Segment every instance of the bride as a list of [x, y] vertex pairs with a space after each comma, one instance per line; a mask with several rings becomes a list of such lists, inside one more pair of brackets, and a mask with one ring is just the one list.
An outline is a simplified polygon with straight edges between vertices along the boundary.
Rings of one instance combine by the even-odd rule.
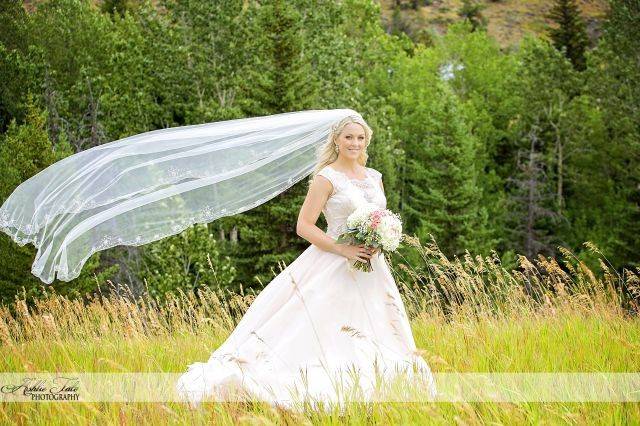
[[[416, 352], [416, 347], [405, 308], [384, 256], [376, 250], [359, 245], [338, 244], [335, 239], [346, 229], [346, 218], [360, 203], [372, 203], [386, 209], [386, 199], [380, 171], [365, 166], [372, 130], [360, 116], [350, 115], [333, 125], [328, 138], [321, 148], [308, 191], [297, 219], [297, 234], [312, 244], [268, 284], [256, 298], [225, 342], [213, 352], [207, 362], [194, 362], [177, 380], [176, 389], [181, 398], [196, 406], [205, 399], [220, 400], [247, 396], [292, 409], [301, 398], [317, 403], [342, 404], [355, 388], [358, 400], [373, 401], [380, 378], [398, 378], [403, 373], [425, 380], [428, 398], [436, 395], [434, 380], [428, 365]], [[364, 272], [351, 268], [351, 262], [371, 260], [373, 272]], [[315, 225], [321, 211], [328, 225], [326, 232]]]
[[[359, 113], [349, 109], [303, 111], [154, 130], [91, 148], [56, 162], [18, 186], [0, 208], [0, 229], [21, 245], [32, 242], [38, 249], [31, 271], [45, 283], [76, 279], [92, 254], [118, 245], [140, 246], [176, 234], [196, 223], [207, 223], [221, 217], [234, 215], [262, 204], [310, 174], [311, 184], [298, 216], [297, 233], [312, 244], [261, 291], [225, 342], [212, 353], [208, 361], [192, 363], [174, 386], [180, 398], [197, 405], [205, 399], [226, 400], [237, 397], [265, 400], [275, 405], [296, 408], [299, 402], [342, 404], [352, 398], [363, 402], [389, 398], [379, 384], [393, 382], [425, 384], [429, 400], [436, 395], [433, 377], [427, 363], [418, 355], [404, 305], [383, 254], [365, 247], [336, 243], [351, 212], [364, 202], [386, 208], [386, 199], [380, 171], [365, 166], [372, 131]], [[362, 272], [352, 267], [352, 262], [371, 261], [372, 272]], [[322, 211], [329, 227], [324, 231], [314, 225]]]

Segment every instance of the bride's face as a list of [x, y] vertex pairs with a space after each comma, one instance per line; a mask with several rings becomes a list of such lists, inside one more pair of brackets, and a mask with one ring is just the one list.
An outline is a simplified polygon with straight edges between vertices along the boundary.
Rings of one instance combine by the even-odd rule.
[[336, 141], [339, 148], [339, 155], [343, 156], [349, 159], [356, 160], [364, 150], [366, 146], [366, 138], [364, 130], [360, 124], [354, 123], [348, 123], [343, 129]]

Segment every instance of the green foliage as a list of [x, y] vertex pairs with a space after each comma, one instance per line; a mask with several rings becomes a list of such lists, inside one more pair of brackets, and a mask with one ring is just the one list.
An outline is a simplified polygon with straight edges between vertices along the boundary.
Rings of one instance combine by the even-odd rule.
[[497, 248], [501, 254], [512, 248], [507, 239], [507, 223], [506, 195], [504, 191], [505, 181], [512, 173], [511, 165], [513, 153], [509, 151], [512, 145], [509, 137], [512, 121], [517, 112], [518, 98], [513, 89], [518, 67], [515, 55], [504, 55], [497, 43], [484, 32], [469, 33], [469, 23], [460, 23], [449, 27], [448, 34], [434, 46], [440, 67], [439, 72], [448, 65], [454, 69], [453, 78], [446, 81], [459, 99], [469, 132], [475, 139], [473, 166], [476, 170], [477, 185], [483, 189], [479, 203], [486, 210], [490, 223], [490, 234], [479, 238], [486, 247]]
[[2, 85], [0, 85], [0, 132], [5, 132], [12, 119], [23, 121], [26, 114], [26, 110], [24, 102], [28, 92], [35, 92], [40, 90], [37, 77], [39, 69], [38, 53], [37, 49], [32, 49], [25, 55], [16, 49], [9, 48], [10, 42], [6, 45], [0, 41], [0, 81], [2, 81]]
[[23, 2], [19, 0], [0, 0], [0, 28], [2, 28], [2, 32], [0, 32], [0, 43], [4, 44], [9, 50], [16, 49], [25, 50], [28, 43], [27, 36], [25, 29], [28, 22], [27, 13], [23, 6]]
[[[422, 45], [401, 31], [386, 33], [380, 24], [380, 4], [367, 0], [332, 2], [313, 0], [250, 2], [215, 2], [164, 0], [157, 2], [103, 2], [103, 11], [88, 0], [49, 0], [37, 4], [33, 13], [26, 13], [20, 1], [0, 0], [0, 112], [2, 197], [50, 163], [72, 153], [147, 130], [303, 109], [352, 108], [361, 112], [375, 132], [368, 165], [382, 172], [388, 207], [402, 213], [407, 231], [428, 242], [432, 234], [445, 254], [484, 253], [495, 247], [506, 265], [515, 265], [515, 254], [556, 253], [558, 244], [570, 247], [579, 258], [590, 259], [581, 244], [587, 239], [599, 246], [616, 267], [636, 265], [639, 246], [640, 83], [639, 49], [640, 5], [636, 0], [613, 0], [602, 40], [594, 50], [584, 52], [581, 23], [568, 1], [556, 13], [559, 25], [555, 46], [566, 46], [567, 57], [548, 43], [527, 38], [514, 50], [504, 50], [484, 31], [480, 3], [465, 2], [461, 11], [468, 20], [449, 26], [446, 35], [430, 34]], [[106, 280], [127, 281], [142, 292], [144, 279], [155, 296], [180, 288], [266, 284], [278, 270], [278, 263], [293, 261], [309, 244], [294, 233], [297, 214], [308, 189], [305, 179], [272, 200], [245, 213], [216, 220], [207, 230], [199, 226], [144, 247], [119, 247], [91, 257], [77, 281], [53, 284], [70, 294], [92, 289]], [[2, 234], [0, 250], [12, 253], [2, 263], [0, 290], [5, 300], [25, 285], [26, 292], [37, 292], [39, 282], [29, 273], [34, 254], [29, 246], [19, 247]], [[415, 8], [417, 2], [398, 2]], [[208, 266], [208, 252], [215, 272]]]
[[440, 79], [440, 68], [448, 63], [435, 49], [418, 49], [412, 58], [401, 54], [392, 64], [390, 70], [380, 70], [375, 80], [379, 85], [376, 89], [387, 98], [398, 114], [393, 117], [398, 120], [391, 125], [397, 138], [401, 141], [398, 147], [400, 155], [397, 159], [398, 186], [400, 191], [399, 209], [405, 222], [405, 232], [426, 240], [432, 233], [445, 253], [461, 254], [466, 249], [481, 252], [487, 251], [492, 243], [487, 226], [488, 213], [481, 204], [482, 196], [478, 170], [474, 165], [478, 159], [476, 151], [479, 145], [465, 117], [461, 102], [450, 85]]
[[613, 0], [603, 39], [595, 50], [588, 57], [584, 91], [589, 97], [586, 101], [591, 106], [582, 132], [594, 146], [585, 156], [589, 162], [583, 170], [594, 186], [589, 193], [594, 193], [593, 204], [598, 203], [596, 208], [591, 210], [594, 214], [585, 213], [589, 220], [579, 222], [600, 235], [600, 245], [606, 255], [616, 265], [637, 266], [640, 249], [640, 192], [640, 86], [640, 52], [637, 45], [640, 34], [640, 3], [636, 0]]
[[142, 252], [143, 268], [139, 276], [145, 283], [150, 295], [154, 297], [163, 296], [168, 292], [175, 292], [179, 289], [187, 293], [200, 287], [219, 288], [233, 288], [236, 275], [234, 263], [226, 252], [224, 245], [214, 238], [209, 225], [205, 224], [195, 224], [181, 233], [144, 246]]
[[486, 29], [488, 23], [486, 18], [483, 16], [482, 11], [486, 6], [476, 0], [463, 0], [462, 3], [463, 3], [458, 13], [464, 20], [470, 23], [473, 31]]
[[586, 66], [585, 61], [585, 52], [588, 46], [589, 42], [585, 24], [580, 14], [579, 8], [575, 0], [555, 0], [553, 6], [549, 12], [548, 16], [557, 26], [550, 30], [550, 35], [556, 48], [564, 53], [569, 58], [576, 69], [580, 70], [584, 70]]
[[131, 2], [128, 0], [105, 0], [101, 5], [101, 11], [112, 14], [119, 14], [120, 16], [124, 16], [126, 11], [132, 8]]
[[511, 248], [522, 247], [525, 255], [531, 258], [538, 253], [552, 254], [555, 250], [555, 245], [562, 244], [564, 236], [559, 230], [566, 218], [565, 202], [567, 188], [570, 184], [566, 178], [572, 171], [568, 159], [575, 149], [567, 135], [565, 127], [569, 124], [566, 119], [567, 110], [573, 97], [578, 93], [579, 81], [569, 61], [548, 42], [526, 37], [519, 54], [520, 65], [517, 82], [514, 88], [518, 101], [518, 112], [511, 125], [510, 142], [514, 168], [510, 174], [508, 187], [509, 237]]
[[144, 15], [145, 28], [156, 28], [152, 33], [146, 32], [144, 38], [150, 41], [145, 58], [154, 58], [153, 68], [158, 70], [158, 89], [162, 103], [168, 106], [174, 104], [172, 117], [178, 123], [197, 123], [244, 117], [241, 106], [243, 101], [240, 86], [248, 76], [247, 71], [259, 66], [256, 53], [257, 41], [253, 35], [256, 31], [256, 7], [247, 7], [243, 2], [212, 2], [164, 0], [160, 3], [168, 10], [167, 15], [159, 14], [153, 9]]
[[[46, 129], [46, 113], [41, 111], [31, 95], [27, 102], [26, 124], [19, 125], [13, 119], [0, 145], [0, 200], [4, 201], [18, 185], [51, 164], [62, 159], [71, 154], [71, 149], [67, 141], [62, 139], [53, 145], [48, 137]], [[32, 244], [19, 246], [7, 235], [3, 233], [0, 236], [0, 252], [4, 253], [0, 260], [0, 301], [7, 302], [13, 299], [14, 295], [20, 292], [27, 296], [41, 295], [43, 283], [30, 272], [36, 251]], [[114, 272], [114, 267], [97, 274], [100, 257], [96, 254], [87, 263], [79, 277], [71, 283], [55, 282], [51, 285], [61, 294], [78, 296], [95, 289], [107, 277]]]
[[482, 245], [486, 235], [487, 211], [478, 204], [482, 197], [482, 191], [478, 184], [477, 174], [473, 164], [476, 143], [464, 118], [459, 102], [447, 86], [443, 86], [432, 93], [431, 101], [406, 118], [416, 124], [407, 126], [407, 131], [423, 135], [422, 140], [408, 140], [405, 149], [407, 154], [405, 174], [405, 186], [402, 212], [407, 216], [407, 231], [412, 232], [425, 241], [430, 233], [435, 235], [439, 245], [444, 252], [455, 254], [462, 254], [466, 248], [475, 252], [486, 252], [489, 247]]
[[258, 67], [250, 69], [243, 85], [247, 98], [253, 101], [244, 108], [249, 115], [267, 115], [273, 113], [290, 111], [294, 108], [306, 109], [312, 106], [317, 96], [318, 88], [317, 80], [307, 78], [311, 73], [310, 61], [303, 54], [303, 24], [300, 14], [292, 4], [285, 0], [268, 0], [261, 3], [257, 18], [257, 34], [263, 34], [258, 38], [260, 46], [257, 52], [260, 58]]

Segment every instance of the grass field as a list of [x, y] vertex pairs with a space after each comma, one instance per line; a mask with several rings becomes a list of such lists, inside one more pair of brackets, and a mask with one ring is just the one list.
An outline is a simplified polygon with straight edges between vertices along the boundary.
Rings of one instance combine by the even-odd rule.
[[[566, 252], [561, 267], [554, 260], [539, 258], [534, 265], [521, 257], [519, 271], [506, 271], [495, 256], [447, 260], [434, 243], [424, 244], [411, 238], [407, 240], [422, 260], [410, 266], [397, 261], [394, 270], [402, 293], [420, 353], [437, 372], [640, 372], [640, 322], [633, 299], [640, 295], [639, 272], [625, 271], [623, 276], [606, 267], [606, 259], [601, 258], [602, 272], [597, 274]], [[125, 295], [96, 296], [83, 303], [52, 294], [30, 306], [23, 300], [0, 310], [1, 372], [71, 371], [76, 372], [182, 372], [188, 363], [206, 360], [213, 349], [222, 343], [256, 295], [205, 290], [198, 297], [182, 294], [170, 297], [166, 303], [150, 299], [133, 300]], [[296, 414], [257, 403], [207, 403], [198, 411], [178, 403], [0, 403], [0, 424], [172, 424], [197, 423], [234, 424], [337, 424], [344, 421], [355, 424], [487, 424], [640, 424], [640, 403], [619, 403], [379, 403], [368, 410], [356, 404], [341, 415], [336, 411]], [[598, 248], [588, 245], [597, 254]]]

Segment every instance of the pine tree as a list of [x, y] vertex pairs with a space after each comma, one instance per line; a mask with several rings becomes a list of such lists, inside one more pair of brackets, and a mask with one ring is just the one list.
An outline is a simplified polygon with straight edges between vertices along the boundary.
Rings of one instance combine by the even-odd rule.
[[570, 60], [576, 69], [581, 70], [586, 69], [585, 54], [589, 43], [585, 25], [575, 0], [556, 0], [548, 16], [558, 27], [550, 29], [550, 35], [556, 48], [564, 53]]
[[290, 111], [294, 108], [303, 109], [311, 107], [318, 93], [318, 85], [308, 78], [312, 73], [308, 57], [304, 54], [303, 45], [304, 38], [301, 14], [291, 4], [284, 0], [269, 0], [261, 3], [258, 13], [256, 31], [260, 32], [254, 41], [258, 46], [256, 50], [261, 57], [260, 65], [250, 70], [242, 85], [246, 96], [249, 100], [244, 107], [246, 115], [265, 115]]
[[0, 33], [0, 44], [2, 44], [9, 50], [17, 49], [23, 51], [25, 50], [28, 42], [28, 34], [26, 30], [26, 25], [28, 16], [21, 0], [0, 0], [0, 27], [2, 30]]
[[[258, 17], [261, 34], [255, 41], [263, 44], [261, 51], [262, 66], [254, 70], [245, 80], [246, 98], [252, 100], [243, 104], [248, 115], [266, 115], [310, 108], [316, 99], [317, 87], [309, 77], [312, 73], [308, 59], [303, 50], [304, 37], [300, 14], [285, 0], [269, 0], [261, 4]], [[280, 261], [291, 262], [308, 246], [307, 242], [296, 234], [297, 213], [304, 200], [309, 182], [304, 179], [261, 206], [234, 217], [238, 231], [238, 243], [234, 254], [238, 259], [238, 279], [248, 284], [254, 284], [256, 279], [265, 284], [272, 278]]]
[[19, 0], [0, 0], [0, 58], [0, 100], [0, 132], [4, 132], [12, 118], [22, 118], [24, 114], [21, 106], [30, 82], [32, 87], [35, 86], [28, 62], [24, 60], [22, 54], [27, 51], [29, 32], [27, 24], [29, 17], [23, 6], [23, 2]]
[[104, 0], [100, 8], [103, 12], [111, 14], [118, 14], [123, 17], [127, 11], [131, 9], [130, 1], [126, 0]]
[[483, 16], [482, 11], [486, 6], [480, 3], [476, 0], [463, 0], [463, 4], [458, 13], [458, 15], [471, 23], [472, 27], [472, 31], [486, 29], [488, 23], [486, 17]]
[[482, 198], [481, 189], [478, 184], [474, 163], [475, 142], [468, 129], [457, 99], [448, 86], [443, 84], [439, 98], [431, 101], [429, 111], [424, 111], [418, 125], [422, 127], [422, 136], [410, 142], [406, 145], [407, 163], [404, 175], [405, 188], [403, 192], [402, 212], [406, 222], [405, 232], [409, 234], [415, 233], [421, 240], [428, 240], [431, 233], [442, 250], [449, 255], [460, 255], [466, 249], [472, 252], [486, 252], [492, 242], [488, 238], [486, 211], [479, 205]]

